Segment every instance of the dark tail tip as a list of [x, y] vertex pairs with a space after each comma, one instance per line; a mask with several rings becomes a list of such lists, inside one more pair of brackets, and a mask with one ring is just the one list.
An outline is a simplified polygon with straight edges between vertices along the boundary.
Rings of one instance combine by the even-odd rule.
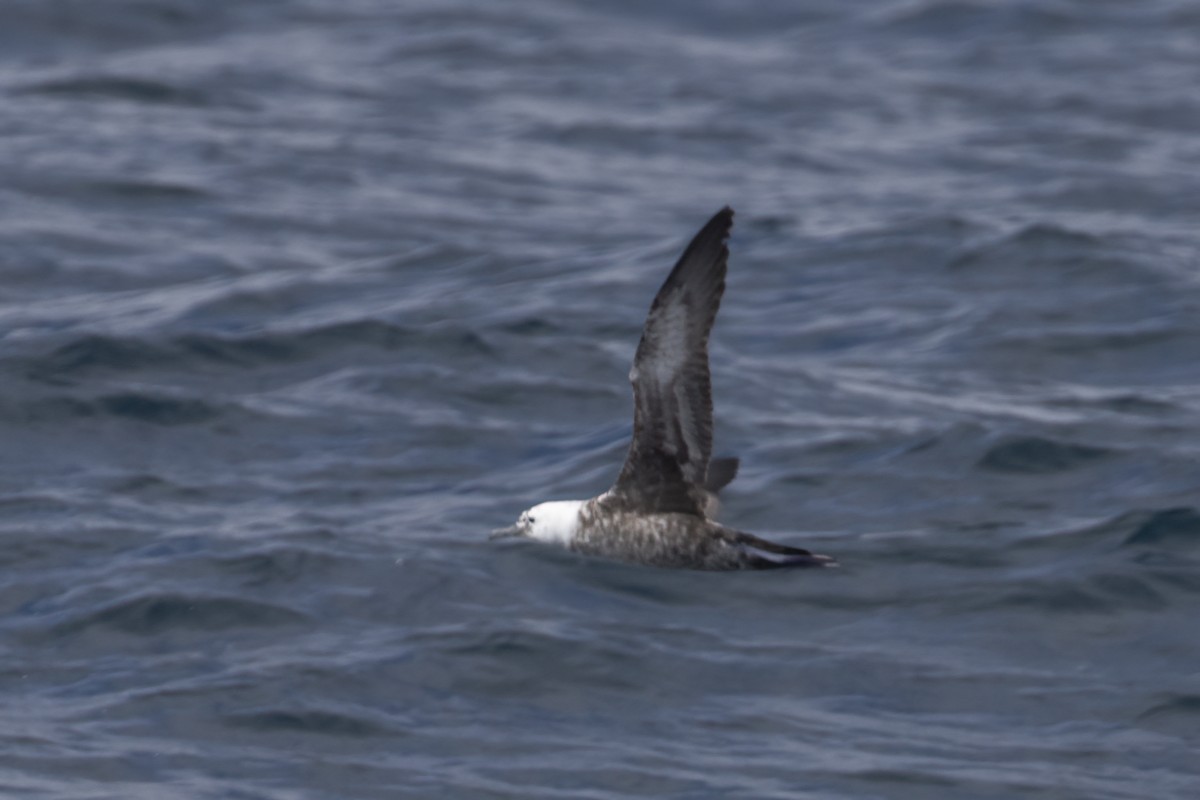
[[803, 555], [797, 554], [771, 554], [761, 554], [762, 565], [758, 568], [768, 569], [773, 568], [827, 568], [839, 566], [837, 561], [832, 557], [819, 554], [808, 553]]

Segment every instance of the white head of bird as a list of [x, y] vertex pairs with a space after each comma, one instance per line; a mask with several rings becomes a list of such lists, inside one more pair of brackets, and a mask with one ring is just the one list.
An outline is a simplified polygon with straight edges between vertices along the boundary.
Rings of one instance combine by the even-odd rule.
[[493, 531], [492, 538], [523, 537], [545, 542], [569, 545], [576, 534], [579, 526], [579, 512], [585, 501], [578, 500], [544, 502], [534, 506], [521, 513], [516, 523], [510, 527]]

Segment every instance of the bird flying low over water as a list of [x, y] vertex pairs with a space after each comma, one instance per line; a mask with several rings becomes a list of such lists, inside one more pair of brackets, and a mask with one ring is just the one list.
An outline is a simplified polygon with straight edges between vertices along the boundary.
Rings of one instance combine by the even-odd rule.
[[724, 291], [733, 210], [727, 206], [715, 214], [692, 239], [651, 304], [629, 376], [634, 392], [634, 424], [629, 453], [613, 488], [593, 499], [543, 502], [523, 512], [513, 526], [493, 532], [493, 538], [522, 537], [563, 545], [574, 551], [658, 567], [724, 570], [833, 565], [833, 559], [804, 549], [774, 543], [715, 522], [716, 493], [737, 474], [737, 459], [711, 459], [713, 422], [707, 341]]

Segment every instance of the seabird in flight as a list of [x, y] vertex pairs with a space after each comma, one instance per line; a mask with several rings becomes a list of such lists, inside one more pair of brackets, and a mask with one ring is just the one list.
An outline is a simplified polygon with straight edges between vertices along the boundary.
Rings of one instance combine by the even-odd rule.
[[523, 512], [513, 526], [493, 532], [493, 538], [516, 536], [563, 545], [576, 552], [660, 567], [723, 570], [832, 565], [834, 559], [802, 549], [775, 543], [715, 522], [716, 492], [736, 476], [738, 459], [712, 459], [712, 399], [707, 343], [724, 290], [733, 211], [727, 206], [715, 214], [690, 242], [651, 304], [629, 377], [634, 391], [634, 433], [624, 466], [611, 490], [593, 499], [543, 502]]

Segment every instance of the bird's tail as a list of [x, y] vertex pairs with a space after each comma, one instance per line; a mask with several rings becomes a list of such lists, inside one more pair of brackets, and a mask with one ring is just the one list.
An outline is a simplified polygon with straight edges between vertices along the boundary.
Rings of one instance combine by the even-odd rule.
[[736, 539], [737, 545], [747, 557], [748, 565], [754, 569], [768, 569], [788, 567], [832, 567], [837, 566], [836, 560], [829, 556], [813, 553], [808, 550], [775, 543], [742, 532]]
[[751, 560], [751, 566], [756, 569], [768, 569], [788, 567], [833, 567], [838, 566], [836, 560], [829, 556], [809, 552], [796, 548], [794, 553], [753, 552]]

